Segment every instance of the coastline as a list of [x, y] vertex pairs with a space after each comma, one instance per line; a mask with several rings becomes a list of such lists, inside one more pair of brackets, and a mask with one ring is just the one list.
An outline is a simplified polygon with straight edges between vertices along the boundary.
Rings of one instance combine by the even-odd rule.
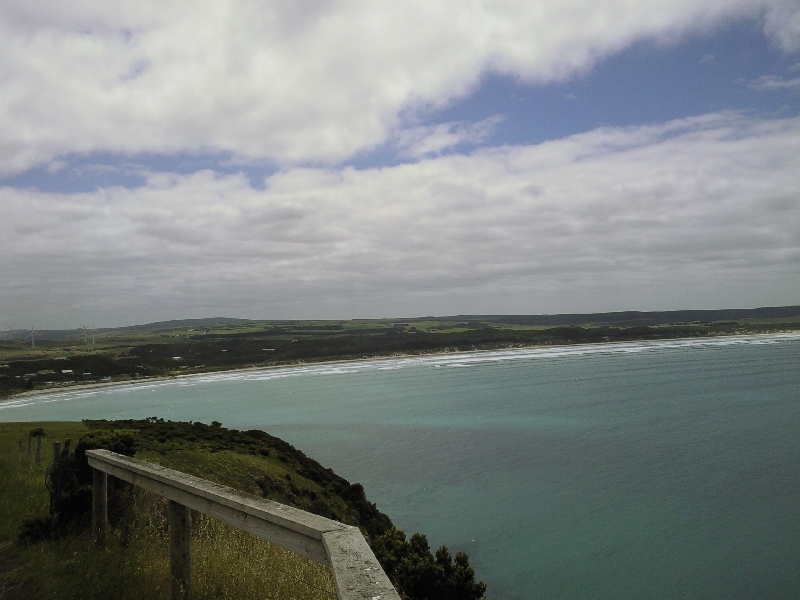
[[[175, 381], [225, 373], [235, 374], [257, 371], [265, 371], [296, 368], [312, 365], [325, 365], [348, 364], [383, 359], [400, 359], [418, 356], [428, 356], [462, 354], [469, 352], [492, 352], [510, 349], [512, 347], [486, 350], [427, 352], [384, 355], [375, 355], [361, 358], [311, 361], [307, 360], [284, 364], [241, 367], [230, 369], [218, 369], [192, 373], [172, 375], [164, 375], [117, 381], [103, 382], [78, 383], [74, 385], [54, 387], [48, 389], [28, 390], [0, 399], [0, 404], [21, 399], [74, 391], [81, 391], [93, 389], [103, 389], [126, 386], [135, 386], [167, 381]], [[537, 346], [523, 346], [527, 347], [539, 347]]]
[[497, 348], [485, 349], [457, 350], [405, 353], [379, 354], [359, 358], [315, 361], [311, 360], [301, 360], [288, 364], [253, 366], [230, 369], [219, 369], [200, 372], [165, 376], [165, 375], [118, 381], [82, 383], [54, 388], [25, 391], [0, 399], [0, 404], [17, 401], [24, 399], [75, 391], [83, 391], [128, 386], [136, 386], [163, 382], [197, 378], [212, 375], [245, 373], [297, 368], [315, 365], [323, 366], [360, 363], [379, 360], [405, 359], [423, 356], [427, 357], [490, 353], [537, 348], [567, 348], [579, 346], [611, 346], [633, 343], [637, 341], [654, 343], [666, 341], [699, 340], [708, 340], [732, 338], [773, 337], [795, 334], [800, 336], [800, 330], [795, 329], [767, 333], [736, 333], [701, 337], [665, 338], [653, 340], [608, 341], [588, 343], [566, 344], [515, 344]]

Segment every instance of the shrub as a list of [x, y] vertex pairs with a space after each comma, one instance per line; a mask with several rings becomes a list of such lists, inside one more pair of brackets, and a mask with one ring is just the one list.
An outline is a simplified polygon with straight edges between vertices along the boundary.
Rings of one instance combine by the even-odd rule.
[[486, 588], [483, 582], [475, 581], [474, 569], [469, 565], [468, 556], [461, 552], [457, 553], [454, 562], [446, 546], [441, 546], [433, 557], [425, 534], [415, 533], [408, 542], [404, 533], [393, 526], [373, 541], [373, 549], [379, 561], [400, 594], [410, 600], [478, 600], [483, 598]]
[[[92, 494], [92, 471], [85, 451], [93, 449], [106, 449], [129, 456], [135, 454], [135, 441], [134, 432], [122, 430], [108, 431], [96, 430], [88, 433], [80, 439], [73, 453], [71, 449], [71, 440], [66, 440], [59, 459], [47, 471], [45, 481], [50, 497], [49, 516], [23, 521], [18, 536], [20, 543], [30, 543], [45, 539], [50, 539], [88, 527], [91, 516]], [[109, 479], [109, 519], [113, 522], [118, 522], [124, 513], [131, 490], [130, 486], [116, 479]]]

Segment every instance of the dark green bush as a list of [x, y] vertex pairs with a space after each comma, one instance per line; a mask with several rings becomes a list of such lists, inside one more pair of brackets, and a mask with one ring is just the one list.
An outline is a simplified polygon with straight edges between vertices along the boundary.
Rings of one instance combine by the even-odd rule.
[[[91, 519], [92, 489], [92, 471], [85, 452], [92, 449], [106, 449], [131, 457], [135, 452], [135, 432], [122, 430], [109, 431], [95, 430], [88, 433], [80, 439], [73, 453], [70, 440], [66, 440], [59, 459], [47, 471], [45, 483], [50, 495], [49, 516], [24, 521], [17, 536], [21, 543], [30, 543], [62, 536], [88, 527]], [[129, 485], [115, 479], [109, 479], [109, 519], [113, 522], [119, 521], [126, 509], [131, 490]]]
[[411, 600], [477, 600], [482, 599], [486, 589], [485, 583], [475, 580], [474, 568], [470, 567], [467, 554], [459, 552], [453, 560], [448, 549], [443, 545], [432, 555], [425, 535], [415, 533], [408, 542], [404, 533], [393, 526], [373, 540], [373, 549], [380, 563], [400, 594], [405, 598]]

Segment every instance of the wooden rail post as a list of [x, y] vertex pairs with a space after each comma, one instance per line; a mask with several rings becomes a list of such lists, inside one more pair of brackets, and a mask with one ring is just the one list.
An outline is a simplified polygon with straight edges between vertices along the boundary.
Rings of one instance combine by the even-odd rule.
[[60, 458], [61, 451], [60, 448], [60, 442], [57, 441], [53, 443], [53, 464], [57, 464], [59, 462]]
[[190, 597], [191, 589], [191, 509], [173, 500], [169, 500], [168, 507], [169, 540], [170, 552], [171, 594], [171, 600], [185, 600]]
[[29, 457], [31, 456], [32, 444], [32, 437], [29, 433], [28, 437], [27, 456]]
[[23, 446], [23, 442], [20, 440], [18, 444], [19, 451], [20, 455], [22, 455], [24, 451]]
[[36, 436], [36, 447], [35, 462], [36, 464], [40, 464], [41, 460], [41, 454], [42, 440], [41, 436]]
[[107, 497], [107, 473], [93, 467], [93, 486], [92, 509], [92, 526], [96, 542], [100, 544], [104, 543], [108, 530]]

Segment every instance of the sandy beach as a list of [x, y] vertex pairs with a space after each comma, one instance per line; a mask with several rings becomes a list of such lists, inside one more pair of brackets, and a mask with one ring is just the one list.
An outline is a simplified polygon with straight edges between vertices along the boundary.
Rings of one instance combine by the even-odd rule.
[[[92, 382], [27, 391], [0, 399], [0, 404], [21, 399], [66, 392], [94, 389], [104, 389], [116, 387], [145, 385], [158, 382], [197, 378], [225, 373], [232, 374], [267, 371], [316, 365], [350, 364], [378, 360], [402, 359], [423, 356], [449, 356], [460, 354], [488, 353], [531, 348], [553, 348], [574, 346], [574, 344], [560, 344], [555, 346], [535, 345], [510, 345], [506, 347], [481, 350], [422, 352], [371, 356], [362, 358], [313, 361], [298, 361], [291, 363], [276, 365], [255, 366], [230, 369], [207, 370], [201, 372], [163, 376], [145, 377], [134, 379], [105, 382]], [[800, 334], [800, 330], [790, 329], [785, 331], [761, 334], [735, 334], [709, 337], [700, 339], [710, 340], [718, 338], [745, 337], [768, 337], [777, 335]], [[592, 345], [609, 346], [631, 342], [603, 342]], [[699, 338], [664, 338], [672, 341], [695, 340]]]
[[[372, 356], [364, 358], [314, 361], [298, 361], [291, 363], [276, 365], [255, 366], [229, 369], [206, 370], [201, 372], [164, 376], [144, 377], [133, 379], [104, 382], [100, 381], [95, 382], [77, 383], [70, 385], [54, 386], [50, 388], [26, 391], [4, 398], [0, 398], [1, 403], [27, 398], [66, 392], [93, 389], [104, 389], [116, 387], [144, 385], [156, 382], [181, 380], [225, 373], [231, 374], [273, 370], [314, 365], [325, 365], [348, 364], [384, 359], [388, 360], [408, 358], [416, 356], [446, 356], [454, 354], [461, 354], [468, 351], [451, 351], [447, 352], [426, 352]], [[471, 350], [467, 352], [492, 352], [504, 349], [493, 349], [491, 350]], [[517, 346], [510, 346], [506, 349], [517, 348]]]

